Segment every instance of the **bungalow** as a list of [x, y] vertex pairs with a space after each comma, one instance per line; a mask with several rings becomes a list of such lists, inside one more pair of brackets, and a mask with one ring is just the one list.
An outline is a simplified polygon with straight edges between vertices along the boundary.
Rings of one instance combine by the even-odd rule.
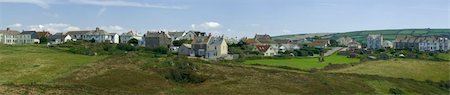
[[72, 41], [72, 37], [69, 35], [64, 35], [61, 33], [57, 33], [57, 34], [49, 36], [48, 40], [50, 44], [57, 44], [64, 43], [68, 41]]
[[80, 40], [94, 41], [98, 43], [106, 42], [113, 43], [119, 43], [119, 35], [115, 33], [107, 33], [106, 31], [102, 30], [101, 29], [97, 27], [95, 30], [91, 30], [73, 31], [69, 31], [65, 34], [68, 35], [70, 35], [73, 39]]

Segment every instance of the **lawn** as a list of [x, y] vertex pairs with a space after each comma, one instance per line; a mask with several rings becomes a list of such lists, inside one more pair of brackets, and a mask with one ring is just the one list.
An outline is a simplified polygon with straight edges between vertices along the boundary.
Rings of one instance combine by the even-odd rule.
[[450, 63], [448, 62], [440, 62], [423, 60], [407, 59], [395, 59], [391, 60], [387, 60], [373, 61], [365, 63], [352, 67], [346, 68], [331, 71], [329, 72], [340, 73], [350, 73], [361, 74], [376, 75], [388, 77], [402, 78], [406, 78], [418, 80], [422, 81], [427, 80], [437, 81], [446, 80], [450, 80]]
[[0, 45], [0, 84], [11, 83], [19, 84], [36, 83], [45, 83], [57, 78], [70, 74], [74, 70], [86, 64], [95, 62], [97, 60], [104, 58], [100, 56], [88, 56], [68, 53], [63, 51], [46, 48], [45, 46], [39, 45], [32, 45], [12, 46]]
[[259, 64], [273, 66], [286, 66], [294, 68], [300, 68], [298, 69], [308, 70], [314, 68], [320, 69], [328, 65], [328, 63], [335, 64], [340, 64], [355, 63], [359, 62], [359, 59], [353, 58], [347, 58], [346, 56], [342, 56], [335, 54], [325, 57], [325, 62], [319, 62], [317, 57], [311, 58], [307, 57], [303, 58], [282, 59], [264, 59], [252, 60], [248, 60], [243, 63], [248, 64]]

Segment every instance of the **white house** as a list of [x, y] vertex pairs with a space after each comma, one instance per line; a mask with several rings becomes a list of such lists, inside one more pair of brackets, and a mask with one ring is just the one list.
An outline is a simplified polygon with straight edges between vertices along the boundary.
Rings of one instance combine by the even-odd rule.
[[138, 33], [133, 31], [129, 31], [129, 32], [121, 34], [119, 37], [120, 41], [120, 43], [128, 43], [129, 40], [133, 39], [133, 38], [138, 40], [139, 44], [140, 43], [144, 40], [142, 40], [142, 36], [141, 35], [140, 37]]
[[73, 31], [69, 31], [65, 34], [67, 35], [71, 35], [73, 39], [81, 40], [85, 40], [90, 41], [92, 40], [98, 43], [106, 42], [113, 43], [119, 43], [119, 35], [116, 33], [107, 33], [106, 31], [102, 30], [101, 29], [97, 27], [95, 30], [91, 30]]
[[64, 43], [68, 41], [73, 41], [71, 36], [69, 35], [64, 35], [61, 33], [57, 33], [57, 34], [49, 36], [48, 40], [50, 44], [57, 44]]
[[422, 51], [437, 51], [441, 50], [442, 51], [446, 51], [450, 50], [450, 40], [448, 38], [444, 37], [436, 37], [432, 36], [430, 37], [426, 37], [423, 41], [419, 42], [419, 50]]
[[19, 32], [15, 30], [10, 30], [10, 28], [5, 29], [7, 30], [0, 30], [0, 44], [11, 44], [9, 45], [16, 44], [32, 44], [33, 42], [32, 37], [31, 39], [31, 34], [22, 34]]
[[228, 46], [224, 38], [222, 37], [224, 36], [220, 36], [218, 37], [211, 37], [208, 42], [207, 47], [207, 51], [205, 57], [209, 59], [215, 59], [221, 57], [225, 57], [228, 53]]
[[265, 56], [273, 56], [278, 55], [278, 49], [277, 47], [279, 46], [275, 45], [263, 44], [259, 45], [256, 45], [256, 49]]

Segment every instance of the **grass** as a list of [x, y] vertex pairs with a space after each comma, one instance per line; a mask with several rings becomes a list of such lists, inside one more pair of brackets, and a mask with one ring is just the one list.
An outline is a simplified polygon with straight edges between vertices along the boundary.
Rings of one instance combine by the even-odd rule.
[[350, 73], [359, 74], [376, 75], [388, 77], [413, 79], [421, 81], [428, 80], [435, 81], [435, 82], [443, 80], [450, 80], [450, 63], [448, 62], [440, 62], [423, 60], [407, 59], [394, 59], [392, 60], [387, 60], [373, 61], [365, 63], [352, 67], [346, 68], [331, 71], [329, 72], [340, 73]]
[[283, 59], [265, 59], [251, 60], [247, 60], [243, 63], [248, 64], [259, 64], [273, 66], [286, 66], [294, 68], [297, 68], [305, 70], [309, 70], [314, 68], [319, 69], [320, 69], [328, 65], [329, 63], [334, 64], [343, 64], [354, 63], [359, 62], [359, 59], [353, 58], [348, 58], [345, 56], [341, 56], [336, 54], [332, 54], [332, 55], [325, 57], [325, 62], [320, 62], [319, 63], [318, 58], [308, 58], [310, 57], [302, 58]]
[[88, 56], [73, 54], [57, 50], [50, 49], [40, 45], [32, 45], [10, 46], [0, 45], [0, 78], [0, 84], [9, 83], [19, 84], [38, 83], [45, 83], [50, 81], [56, 78], [61, 77], [68, 74], [75, 69], [87, 64], [103, 58], [98, 56]]

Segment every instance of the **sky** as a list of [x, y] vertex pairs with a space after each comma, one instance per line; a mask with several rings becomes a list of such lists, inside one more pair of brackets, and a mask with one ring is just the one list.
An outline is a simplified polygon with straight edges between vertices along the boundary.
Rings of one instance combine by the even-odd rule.
[[8, 27], [17, 30], [47, 30], [53, 33], [70, 31], [75, 30], [91, 30], [97, 27], [112, 32], [123, 33], [131, 30], [143, 33], [156, 30], [181, 31], [197, 30], [212, 33], [216, 35], [221, 35], [242, 37], [246, 36], [251, 37], [257, 34], [279, 35], [309, 33], [329, 33], [365, 30], [390, 29], [421, 28], [450, 28], [450, 0], [0, 0], [0, 27], [2, 31]]

